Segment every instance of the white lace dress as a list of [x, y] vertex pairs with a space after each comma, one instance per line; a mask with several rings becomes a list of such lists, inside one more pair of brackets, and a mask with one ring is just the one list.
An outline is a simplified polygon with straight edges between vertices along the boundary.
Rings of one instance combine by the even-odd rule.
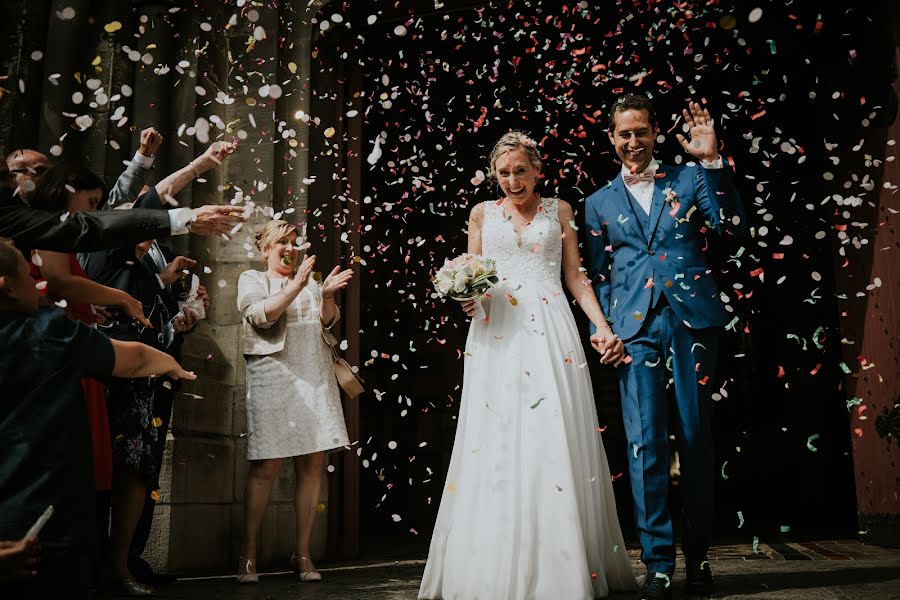
[[[339, 448], [349, 445], [339, 391], [332, 365], [331, 351], [323, 339], [320, 317], [321, 293], [319, 285], [312, 279], [286, 310], [287, 326], [284, 349], [273, 354], [247, 357], [247, 396], [246, 407], [247, 429], [247, 458], [251, 460], [290, 457]], [[271, 294], [277, 293], [287, 280], [271, 279]]]
[[510, 599], [573, 600], [605, 597], [612, 591], [637, 588], [617, 517], [610, 474], [600, 433], [585, 356], [573, 316], [561, 285], [562, 244], [557, 199], [543, 199], [535, 220], [518, 235], [496, 202], [486, 202], [482, 233], [483, 255], [496, 260], [502, 281], [486, 302], [487, 322], [473, 320], [467, 340], [461, 406], [452, 456], [419, 595], [423, 599], [505, 600]]

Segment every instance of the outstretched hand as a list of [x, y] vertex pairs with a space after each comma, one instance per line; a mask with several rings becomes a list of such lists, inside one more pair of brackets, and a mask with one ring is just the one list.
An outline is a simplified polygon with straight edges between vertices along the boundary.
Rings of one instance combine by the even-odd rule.
[[195, 219], [190, 224], [190, 232], [205, 235], [222, 235], [228, 237], [232, 229], [236, 224], [246, 222], [248, 217], [243, 216], [244, 207], [238, 206], [205, 205], [193, 210]]
[[682, 110], [685, 121], [689, 128], [690, 142], [679, 132], [676, 137], [686, 152], [698, 159], [710, 161], [714, 160], [719, 156], [718, 149], [718, 144], [714, 128], [714, 122], [707, 108], [702, 108], [698, 103], [692, 102], [688, 104], [690, 111]]

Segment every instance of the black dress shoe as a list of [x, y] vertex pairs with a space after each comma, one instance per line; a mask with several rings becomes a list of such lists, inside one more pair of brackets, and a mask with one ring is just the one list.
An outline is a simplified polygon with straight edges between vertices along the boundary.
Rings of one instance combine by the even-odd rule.
[[700, 562], [688, 562], [686, 568], [686, 578], [685, 589], [689, 594], [704, 595], [708, 595], [714, 592], [715, 587], [710, 565], [708, 561], [704, 560]]
[[128, 566], [134, 578], [141, 583], [153, 586], [171, 584], [177, 580], [176, 576], [165, 574], [159, 574], [153, 571], [152, 567], [142, 558], [130, 560]]
[[648, 572], [638, 591], [637, 600], [669, 600], [671, 597], [671, 576], [663, 573]]

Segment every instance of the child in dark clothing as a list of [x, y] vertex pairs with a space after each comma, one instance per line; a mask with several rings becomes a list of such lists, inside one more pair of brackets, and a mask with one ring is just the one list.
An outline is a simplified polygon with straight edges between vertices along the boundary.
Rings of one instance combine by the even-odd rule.
[[[80, 377], [87, 375], [105, 380], [111, 376], [127, 378], [167, 374], [173, 378], [195, 379], [194, 373], [185, 371], [171, 356], [140, 343], [111, 340], [86, 324], [68, 319], [61, 309], [38, 310], [38, 294], [25, 259], [10, 241], [0, 238], [0, 540], [21, 541], [32, 524], [52, 504], [55, 512], [40, 534], [40, 560], [32, 573], [3, 586], [14, 597], [53, 598], [87, 598], [91, 585], [91, 561], [96, 558], [94, 494], [91, 459], [91, 443], [84, 401], [81, 394]], [[26, 541], [22, 551], [35, 558], [37, 545]]]

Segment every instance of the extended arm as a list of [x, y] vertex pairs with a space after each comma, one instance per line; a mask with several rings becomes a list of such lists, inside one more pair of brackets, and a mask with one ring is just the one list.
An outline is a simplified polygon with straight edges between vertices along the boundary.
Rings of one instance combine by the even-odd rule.
[[110, 192], [105, 208], [114, 208], [119, 205], [135, 201], [149, 178], [155, 154], [158, 150], [162, 142], [162, 136], [151, 126], [141, 131], [139, 149], [124, 171], [119, 177]]
[[115, 365], [112, 372], [113, 376], [121, 378], [134, 378], [166, 374], [175, 379], [197, 379], [193, 372], [185, 371], [172, 356], [139, 342], [127, 342], [111, 339], [115, 356]]
[[728, 168], [708, 168], [700, 167], [694, 178], [694, 187], [699, 209], [712, 228], [719, 234], [742, 234], [746, 229], [746, 215], [738, 192], [734, 185]]
[[184, 167], [172, 173], [156, 184], [155, 188], [161, 202], [165, 203], [168, 199], [173, 197], [195, 178], [221, 164], [224, 159], [235, 150], [236, 144], [220, 142], [215, 142], [200, 156]]
[[147, 239], [169, 236], [171, 232], [171, 221], [166, 212], [148, 210], [83, 212], [69, 213], [62, 211], [47, 211], [30, 208], [14, 198], [0, 199], [0, 236], [10, 238], [18, 247], [33, 248], [62, 252], [89, 252], [136, 244]]
[[144, 317], [142, 304], [124, 291], [102, 285], [89, 279], [75, 275], [71, 271], [68, 255], [52, 252], [42, 251], [38, 253], [41, 260], [41, 272], [47, 282], [48, 292], [52, 295], [72, 302], [121, 307], [124, 312], [136, 319], [145, 326], [150, 326], [149, 321]]

